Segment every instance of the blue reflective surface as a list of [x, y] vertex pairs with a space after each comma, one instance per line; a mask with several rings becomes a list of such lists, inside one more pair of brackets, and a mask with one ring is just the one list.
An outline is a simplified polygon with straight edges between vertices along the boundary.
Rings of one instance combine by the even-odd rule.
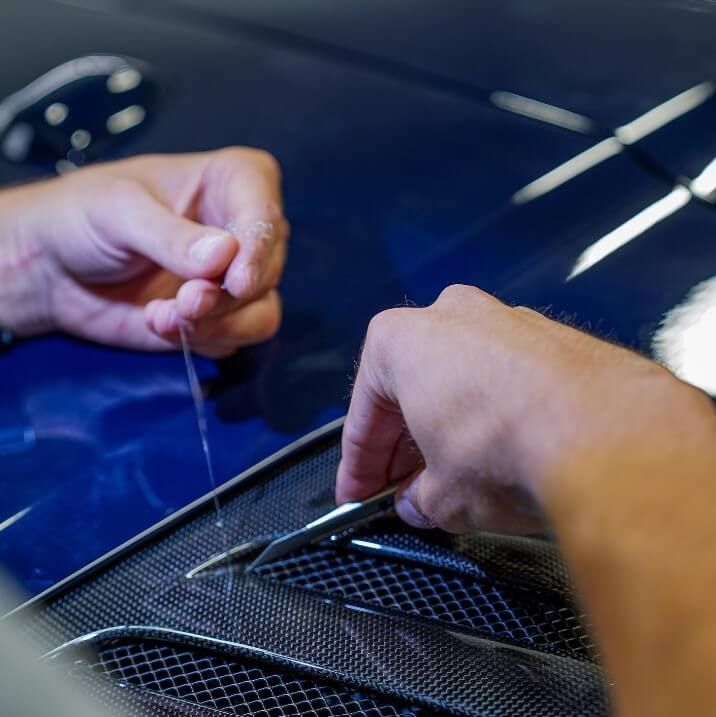
[[[278, 36], [247, 33], [237, 25], [201, 24], [121, 12], [105, 13], [43, 2], [42, 27], [20, 0], [4, 4], [0, 46], [7, 57], [28, 57], [21, 67], [0, 64], [0, 95], [6, 95], [62, 61], [97, 50], [140, 58], [154, 68], [165, 91], [149, 129], [134, 139], [124, 152], [201, 150], [231, 144], [263, 145], [280, 157], [285, 173], [286, 210], [294, 228], [284, 285], [285, 323], [277, 339], [221, 362], [196, 361], [208, 397], [210, 439], [218, 480], [226, 480], [306, 432], [345, 412], [348, 382], [367, 322], [376, 311], [406, 302], [429, 303], [449, 282], [475, 283], [510, 301], [545, 307], [646, 352], [663, 314], [685, 298], [691, 288], [716, 273], [716, 209], [694, 199], [650, 225], [578, 276], [565, 281], [584, 252], [670, 193], [675, 177], [712, 159], [708, 122], [686, 131], [689, 112], [631, 147], [610, 153], [575, 172], [562, 169], [538, 191], [516, 203], [513, 194], [609, 136], [605, 128], [666, 99], [673, 89], [655, 69], [640, 88], [607, 72], [603, 90], [610, 102], [597, 102], [592, 65], [570, 77], [554, 76], [541, 87], [517, 82], [516, 66], [534, 79], [529, 53], [508, 60], [490, 45], [492, 76], [481, 62], [489, 48], [468, 41], [453, 2], [442, 17], [452, 30], [427, 53], [420, 24], [430, 22], [430, 12], [418, 13], [400, 34], [400, 57], [410, 61], [413, 42], [420, 57], [465, 59], [447, 69], [464, 72], [470, 59], [481, 87], [527, 93], [557, 104], [562, 98], [556, 90], [583, 85], [582, 103], [568, 106], [596, 120], [586, 132], [571, 131], [491, 106], [489, 97], [455, 92], [449, 82], [420, 83], [364, 59], [347, 61], [332, 50], [308, 47]], [[0, 358], [0, 561], [31, 593], [37, 593], [210, 489], [181, 355], [133, 354], [54, 336], [26, 342]], [[697, 32], [693, 58], [681, 58], [669, 82], [703, 81], [707, 60], [698, 55]], [[387, 34], [360, 35], [362, 52], [383, 56]], [[0, 162], [0, 182], [34, 175], [34, 169]], [[305, 19], [276, 2], [273, 12], [286, 20]], [[491, 7], [484, 20], [504, 25], [503, 11]], [[234, 9], [262, 13], [267, 4], [237, 3]], [[341, 34], [329, 27], [321, 37], [338, 43]], [[347, 3], [342, 22], [349, 22], [356, 7]], [[386, 13], [399, 12], [398, 3], [388, 3]], [[528, 20], [533, 11], [517, 2]], [[618, 101], [620, 111], [603, 112]]]

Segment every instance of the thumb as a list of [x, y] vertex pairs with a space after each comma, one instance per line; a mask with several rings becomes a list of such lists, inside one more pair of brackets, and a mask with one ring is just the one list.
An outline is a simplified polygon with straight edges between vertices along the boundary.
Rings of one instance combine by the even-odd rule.
[[427, 518], [420, 501], [420, 486], [427, 480], [426, 469], [422, 467], [417, 471], [404, 481], [399, 490], [395, 502], [395, 509], [399, 517], [409, 525], [415, 528], [423, 529], [434, 528], [435, 526], [432, 521]]
[[204, 226], [176, 214], [137, 184], [127, 183], [115, 194], [108, 212], [106, 206], [94, 213], [92, 218], [93, 228], [104, 241], [113, 244], [116, 248], [128, 250], [145, 257], [172, 273], [187, 279], [217, 277], [225, 272], [238, 250], [238, 243], [231, 233], [217, 228]]

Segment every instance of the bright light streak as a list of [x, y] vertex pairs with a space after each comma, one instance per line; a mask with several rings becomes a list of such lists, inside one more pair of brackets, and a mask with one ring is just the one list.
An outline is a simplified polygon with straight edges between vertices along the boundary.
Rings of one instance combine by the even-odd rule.
[[611, 157], [620, 153], [623, 149], [623, 145], [614, 136], [600, 142], [543, 175], [516, 192], [511, 199], [516, 204], [521, 204], [536, 198], [551, 191]]
[[32, 508], [32, 506], [28, 506], [0, 523], [0, 533], [13, 525], [23, 518]]
[[382, 546], [376, 543], [358, 539], [354, 539], [350, 542], [355, 546], [362, 547], [374, 550], [381, 550]]
[[687, 204], [691, 197], [689, 190], [682, 186], [677, 186], [665, 197], [650, 205], [619, 227], [599, 239], [591, 245], [580, 255], [566, 280], [569, 281], [593, 266]]
[[716, 191], [716, 159], [713, 159], [706, 167], [690, 184], [690, 189], [695, 196], [708, 201], [713, 201], [713, 196]]
[[[516, 192], [512, 198], [513, 203], [521, 204], [534, 199], [553, 190], [622, 151], [624, 147], [637, 141], [697, 107], [714, 94], [716, 87], [713, 82], [703, 82], [685, 91], [656, 107], [615, 131], [615, 136], [605, 139], [538, 178]], [[496, 104], [507, 101], [515, 106], [511, 111], [525, 110], [518, 113], [530, 116], [537, 116], [528, 112], [536, 112], [535, 105], [543, 104], [509, 93], [493, 93], [491, 99]], [[560, 112], [570, 115], [574, 114], [558, 108], [552, 108]], [[552, 106], [544, 105], [546, 109]]]
[[655, 357], [682, 379], [716, 396], [716, 275], [694, 287], [683, 302], [667, 313], [652, 341], [652, 346]]
[[618, 128], [615, 133], [621, 142], [628, 145], [636, 142], [697, 107], [713, 95], [716, 86], [711, 82], [703, 82], [685, 91], [647, 112], [629, 123]]
[[585, 134], [593, 130], [593, 123], [588, 118], [573, 112], [520, 95], [504, 91], [496, 91], [491, 93], [490, 98], [491, 102], [501, 109], [508, 111], [530, 118]]

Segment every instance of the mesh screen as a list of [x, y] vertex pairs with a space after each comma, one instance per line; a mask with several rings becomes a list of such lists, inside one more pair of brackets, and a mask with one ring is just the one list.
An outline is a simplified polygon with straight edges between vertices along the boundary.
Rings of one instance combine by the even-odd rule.
[[118, 641], [101, 646], [95, 659], [74, 662], [73, 672], [86, 668], [115, 680], [122, 686], [130, 685], [157, 694], [195, 704], [224, 714], [251, 715], [258, 717], [285, 717], [310, 714], [322, 717], [416, 717], [427, 714], [420, 708], [390, 704], [370, 694], [342, 689], [256, 664], [234, 661], [217, 654], [199, 651], [168, 643]]
[[489, 580], [423, 565], [358, 554], [340, 548], [316, 546], [308, 548], [259, 568], [257, 572], [271, 580], [364, 604], [469, 628], [487, 636], [539, 649], [564, 653], [582, 659], [591, 659], [593, 655], [592, 642], [584, 630], [574, 609], [563, 600], [559, 602], [543, 597], [538, 593]]

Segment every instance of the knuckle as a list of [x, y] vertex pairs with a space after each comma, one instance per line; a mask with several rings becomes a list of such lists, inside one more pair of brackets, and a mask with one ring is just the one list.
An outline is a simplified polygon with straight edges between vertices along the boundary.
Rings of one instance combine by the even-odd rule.
[[493, 311], [505, 305], [492, 295], [474, 286], [455, 284], [445, 288], [430, 308], [439, 310], [444, 308], [456, 314], [466, 311], [483, 313]]
[[542, 314], [529, 307], [522, 305], [518, 305], [513, 307], [514, 311], [523, 315], [529, 318], [544, 318]]
[[268, 174], [276, 177], [280, 179], [282, 173], [280, 164], [277, 158], [270, 152], [262, 148], [246, 147], [231, 147], [221, 150], [221, 155], [228, 158], [232, 161], [239, 161], [250, 162], [259, 167]]
[[281, 167], [279, 161], [273, 154], [266, 150], [262, 149], [255, 149], [254, 152], [256, 161], [263, 166], [268, 173], [280, 178], [282, 173]]
[[402, 322], [405, 309], [396, 308], [383, 311], [375, 315], [370, 321], [367, 329], [365, 341], [365, 350], [382, 352], [385, 347], [387, 342], [394, 336], [398, 325]]
[[495, 300], [490, 295], [474, 286], [459, 284], [454, 284], [448, 286], [442, 290], [435, 303], [464, 303], [469, 301], [482, 300]]

